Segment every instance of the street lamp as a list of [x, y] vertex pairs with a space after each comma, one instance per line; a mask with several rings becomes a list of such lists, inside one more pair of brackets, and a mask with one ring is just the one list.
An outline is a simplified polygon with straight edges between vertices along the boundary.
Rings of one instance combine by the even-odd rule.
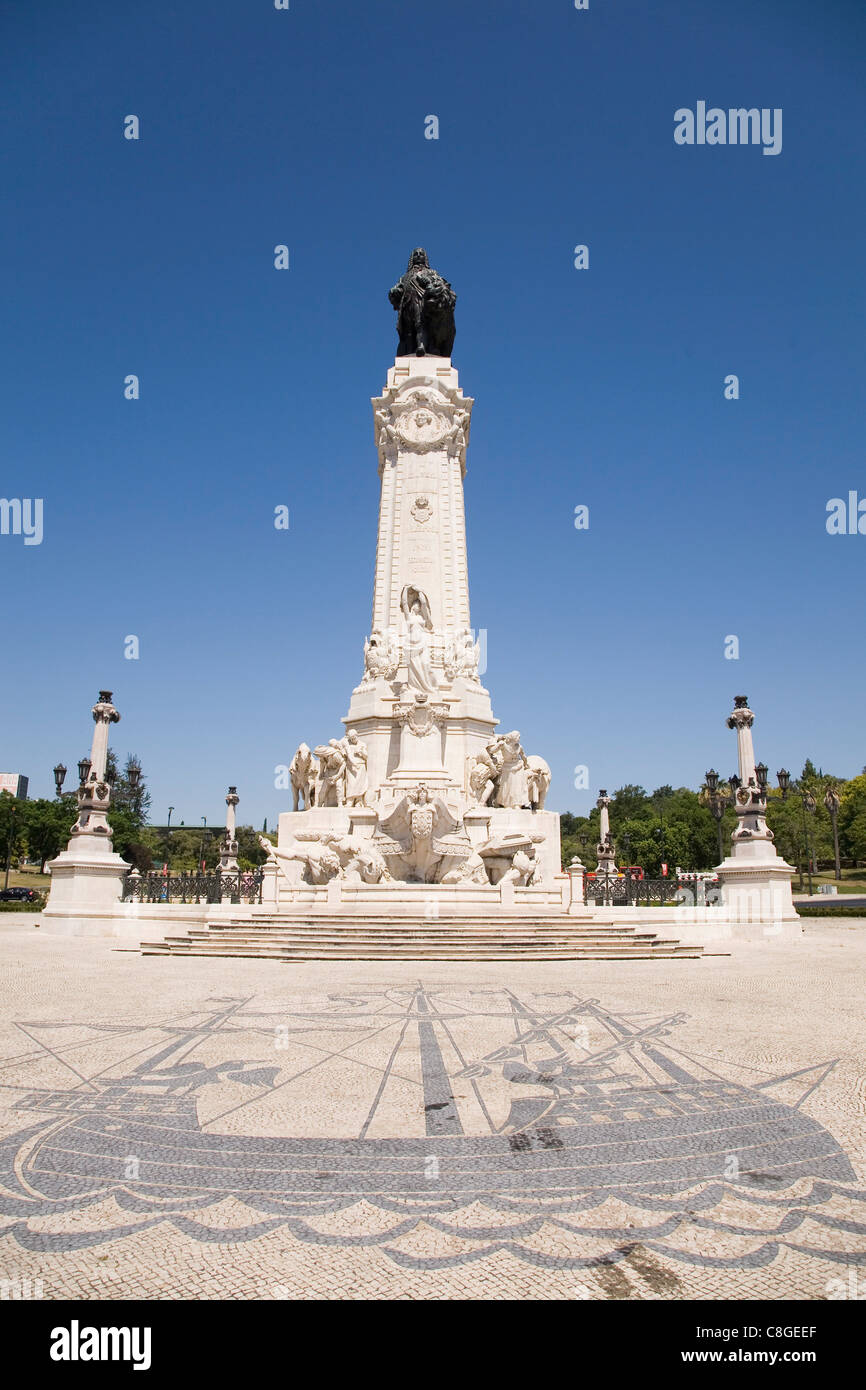
[[91, 758], [84, 756], [78, 763], [78, 767], [80, 783], [82, 787], [86, 784], [92, 765]]
[[10, 810], [10, 815], [9, 830], [6, 849], [6, 862], [4, 886], [4, 890], [8, 889], [11, 863], [11, 855], [16, 823], [18, 807], [16, 798]]
[[171, 817], [174, 810], [174, 806], [168, 806], [168, 816], [166, 842], [165, 855], [166, 868], [168, 869], [169, 865], [170, 843], [170, 839]]
[[206, 817], [202, 816], [201, 818], [203, 827], [203, 831], [201, 841], [199, 859], [200, 870], [203, 874], [205, 870], [204, 857], [204, 847], [207, 824]]
[[841, 880], [841, 872], [837, 818], [841, 802], [839, 794], [835, 787], [828, 786], [825, 792], [824, 804], [831, 818], [834, 842], [835, 880]]
[[781, 791], [783, 801], [787, 800], [788, 793], [790, 788], [790, 773], [784, 768], [778, 771], [776, 775], [779, 787]]
[[722, 820], [725, 809], [731, 802], [733, 798], [718, 791], [720, 779], [718, 774], [713, 768], [705, 773], [705, 783], [708, 791], [710, 812], [716, 822], [719, 862], [725, 858], [724, 854], [722, 830]]
[[63, 794], [62, 790], [67, 771], [66, 766], [59, 762], [53, 769], [53, 773], [55, 782], [56, 794], [59, 799]]
[[806, 817], [807, 810], [813, 816], [817, 807], [817, 802], [812, 792], [808, 790], [800, 795], [803, 809], [803, 827], [807, 861], [807, 870], [809, 882], [809, 897], [813, 895], [812, 868], [812, 854]]

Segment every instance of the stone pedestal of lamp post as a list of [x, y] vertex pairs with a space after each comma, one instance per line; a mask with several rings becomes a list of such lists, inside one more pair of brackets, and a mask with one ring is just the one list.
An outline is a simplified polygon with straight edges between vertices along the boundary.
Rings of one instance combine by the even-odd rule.
[[78, 790], [78, 816], [71, 830], [67, 848], [50, 862], [51, 886], [48, 903], [42, 915], [45, 929], [72, 935], [111, 935], [115, 906], [121, 895], [122, 881], [130, 866], [113, 848], [112, 833], [107, 817], [110, 800], [110, 787], [105, 778], [110, 725], [119, 721], [120, 715], [112, 703], [112, 691], [99, 691], [99, 699], [92, 712], [95, 725], [89, 770]]
[[734, 710], [726, 722], [737, 734], [740, 785], [735, 794], [734, 806], [737, 816], [737, 825], [732, 835], [731, 853], [717, 868], [721, 889], [721, 909], [732, 923], [734, 936], [762, 938], [798, 936], [803, 929], [793, 903], [791, 885], [794, 869], [781, 858], [774, 846], [774, 837], [766, 822], [766, 766], [755, 764], [752, 735], [754, 716], [744, 696], [736, 696]]

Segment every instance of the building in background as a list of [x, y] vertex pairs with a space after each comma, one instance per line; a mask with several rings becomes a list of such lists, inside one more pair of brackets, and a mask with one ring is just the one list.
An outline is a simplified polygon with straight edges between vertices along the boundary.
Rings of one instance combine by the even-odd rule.
[[6, 791], [12, 795], [21, 799], [28, 799], [29, 778], [19, 773], [0, 773], [0, 792]]

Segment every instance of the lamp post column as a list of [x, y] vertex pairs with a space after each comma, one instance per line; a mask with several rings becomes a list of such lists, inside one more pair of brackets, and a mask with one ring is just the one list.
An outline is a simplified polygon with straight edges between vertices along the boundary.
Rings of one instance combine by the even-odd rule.
[[605, 789], [601, 789], [596, 803], [600, 816], [599, 841], [596, 848], [598, 857], [597, 874], [608, 876], [615, 874], [615, 847], [610, 830], [609, 819], [609, 807], [612, 802]]
[[[90, 759], [82, 758], [79, 764], [78, 816], [71, 829], [68, 847], [50, 862], [51, 890], [43, 915], [47, 929], [73, 933], [110, 932], [125, 874], [130, 866], [113, 850], [111, 827], [107, 818], [112, 790], [106, 776], [109, 730], [120, 718], [109, 691], [102, 690], [91, 712], [95, 725]], [[59, 764], [54, 773], [59, 794], [65, 769]]]
[[774, 846], [774, 836], [767, 823], [767, 793], [768, 769], [764, 763], [756, 764], [751, 732], [754, 718], [745, 696], [736, 696], [734, 712], [726, 719], [727, 727], [737, 732], [739, 773], [729, 779], [733, 793], [737, 822], [731, 838], [731, 851], [718, 867], [723, 909], [728, 913], [735, 934], [762, 938], [765, 930], [777, 935], [800, 933], [800, 927], [791, 896], [791, 880], [794, 870], [778, 854]]
[[239, 801], [236, 786], [230, 786], [226, 798], [227, 811], [226, 816], [226, 830], [220, 850], [219, 868], [222, 873], [233, 873], [238, 871], [237, 855], [238, 851], [238, 844], [236, 836], [236, 807]]
[[837, 881], [841, 880], [841, 870], [838, 831], [838, 813], [841, 801], [838, 791], [833, 787], [827, 787], [824, 798], [824, 804], [830, 815], [832, 824], [834, 845], [834, 876]]

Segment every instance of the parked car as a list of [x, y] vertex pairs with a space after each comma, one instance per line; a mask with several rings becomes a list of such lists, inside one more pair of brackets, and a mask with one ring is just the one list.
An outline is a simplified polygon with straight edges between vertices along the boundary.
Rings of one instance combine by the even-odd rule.
[[0, 902], [17, 901], [26, 901], [31, 902], [37, 900], [38, 894], [32, 889], [24, 887], [11, 887], [0, 890]]

